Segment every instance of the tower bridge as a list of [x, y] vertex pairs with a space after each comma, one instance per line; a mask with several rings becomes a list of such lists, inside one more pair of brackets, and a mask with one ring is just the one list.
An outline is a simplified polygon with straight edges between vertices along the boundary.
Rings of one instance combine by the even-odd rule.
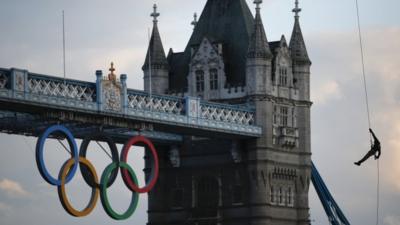
[[[33, 73], [19, 69], [0, 69], [0, 132], [39, 137], [50, 125], [61, 124], [67, 127], [76, 138], [83, 139], [92, 133], [100, 131], [118, 143], [122, 143], [136, 135], [146, 136], [154, 142], [159, 156], [159, 179], [148, 197], [148, 225], [175, 225], [180, 224], [209, 225], [310, 225], [308, 196], [311, 178], [332, 224], [349, 224], [311, 161], [310, 112], [312, 104], [310, 97], [310, 60], [300, 25], [299, 4], [296, 0], [293, 32], [288, 43], [284, 35], [277, 41], [268, 41], [261, 17], [261, 0], [255, 0], [256, 8], [254, 17], [245, 0], [208, 0], [199, 19], [195, 18], [193, 33], [184, 51], [165, 54], [158, 28], [159, 16], [156, 4], [151, 15], [153, 19], [153, 29], [143, 69], [144, 75], [144, 91], [129, 89], [126, 82], [129, 76], [122, 74], [117, 78], [113, 64], [107, 77], [97, 70], [92, 82], [80, 81]], [[149, 169], [153, 165], [146, 159], [146, 177], [152, 177]]]
[[156, 139], [175, 141], [181, 140], [183, 135], [192, 135], [226, 137], [242, 139], [261, 136], [262, 132], [261, 127], [255, 125], [254, 119], [255, 113], [254, 107], [249, 104], [241, 105], [233, 105], [208, 102], [197, 98], [150, 94], [143, 91], [128, 89], [126, 85], [127, 75], [121, 75], [119, 80], [110, 80], [102, 75], [101, 71], [96, 72], [96, 82], [87, 82], [31, 73], [27, 71], [18, 69], [0, 69], [0, 117], [3, 118], [0, 123], [0, 128], [5, 132], [11, 133], [36, 135], [41, 133], [47, 124], [56, 123], [68, 124], [75, 130], [78, 137], [100, 128], [110, 132], [115, 136], [126, 133], [131, 135], [133, 131], [145, 130], [142, 133]]

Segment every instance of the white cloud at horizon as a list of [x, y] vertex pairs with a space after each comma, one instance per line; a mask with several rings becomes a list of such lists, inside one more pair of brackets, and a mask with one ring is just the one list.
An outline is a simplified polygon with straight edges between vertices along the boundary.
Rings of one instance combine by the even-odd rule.
[[0, 190], [1, 190], [8, 194], [9, 196], [14, 197], [19, 197], [19, 198], [23, 197], [27, 197], [31, 196], [31, 194], [23, 188], [21, 184], [15, 181], [8, 179], [2, 179], [0, 182]]

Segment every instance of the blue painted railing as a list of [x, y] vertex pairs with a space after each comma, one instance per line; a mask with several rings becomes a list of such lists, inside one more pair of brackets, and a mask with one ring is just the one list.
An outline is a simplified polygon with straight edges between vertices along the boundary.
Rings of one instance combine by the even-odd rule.
[[0, 89], [9, 89], [10, 87], [11, 80], [10, 76], [10, 72], [9, 70], [1, 69], [0, 70]]
[[135, 119], [151, 122], [157, 122], [176, 125], [202, 128], [248, 136], [260, 136], [262, 132], [261, 128], [254, 124], [255, 109], [249, 106], [237, 106], [203, 101], [198, 98], [190, 97], [183, 98], [179, 97], [164, 95], [150, 95], [143, 91], [128, 89], [126, 83], [127, 75], [121, 75], [119, 80], [110, 80], [104, 77], [101, 71], [96, 72], [96, 83], [67, 79], [32, 73], [25, 70], [13, 69], [0, 69], [0, 98], [6, 98], [24, 102], [28, 104], [38, 103], [59, 108], [78, 109], [88, 111], [94, 111], [104, 113], [111, 113], [114, 115], [129, 116]]

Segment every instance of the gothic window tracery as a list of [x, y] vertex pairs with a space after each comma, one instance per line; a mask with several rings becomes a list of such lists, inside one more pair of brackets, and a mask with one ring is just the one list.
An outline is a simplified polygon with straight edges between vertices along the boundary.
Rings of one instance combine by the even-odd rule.
[[276, 192], [275, 194], [274, 186], [271, 186], [270, 189], [270, 200], [271, 204], [276, 204], [276, 199], [275, 198]]
[[287, 205], [289, 206], [293, 206], [294, 204], [294, 196], [293, 191], [291, 187], [289, 187], [287, 193]]
[[279, 67], [279, 84], [280, 86], [284, 86], [284, 87], [288, 86], [288, 72], [287, 67], [283, 66]]
[[291, 111], [292, 119], [292, 127], [297, 127], [297, 118], [295, 110], [295, 108], [292, 108], [292, 113]]
[[279, 205], [283, 205], [284, 203], [284, 199], [282, 187], [280, 187], [278, 193]]
[[218, 70], [216, 69], [210, 69], [210, 89], [213, 90], [217, 90], [218, 88]]
[[288, 107], [281, 106], [280, 109], [280, 125], [285, 127], [288, 126]]
[[276, 105], [274, 106], [273, 115], [273, 124], [277, 126], [285, 127], [289, 127], [296, 128], [297, 126], [297, 117], [296, 108], [294, 107], [288, 106]]
[[204, 90], [204, 71], [202, 70], [197, 70], [196, 73], [196, 91], [199, 92], [203, 92]]

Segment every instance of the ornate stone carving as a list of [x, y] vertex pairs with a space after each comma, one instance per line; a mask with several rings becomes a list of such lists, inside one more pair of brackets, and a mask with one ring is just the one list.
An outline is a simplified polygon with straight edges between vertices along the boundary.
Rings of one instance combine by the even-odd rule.
[[171, 146], [169, 153], [169, 159], [172, 166], [172, 167], [176, 168], [180, 167], [180, 161], [179, 148], [176, 146]]
[[18, 91], [22, 91], [20, 92], [24, 91], [25, 83], [24, 75], [23, 72], [19, 71], [17, 71], [14, 76], [15, 78], [15, 90]]
[[188, 107], [188, 115], [191, 117], [197, 117], [199, 113], [199, 101], [196, 99], [189, 99], [188, 104], [189, 104]]
[[104, 107], [105, 110], [120, 112], [122, 110], [121, 97], [121, 89], [122, 89], [121, 85], [114, 81], [106, 80], [105, 79], [102, 83], [103, 87], [103, 91]]
[[103, 80], [102, 82], [102, 86], [103, 94], [102, 92], [104, 103], [104, 110], [113, 111], [119, 112], [122, 111], [122, 95], [121, 97], [122, 88], [121, 84], [117, 79], [115, 74], [114, 73], [116, 69], [114, 68], [114, 64], [115, 63], [111, 62], [111, 66], [109, 70], [111, 74], [108, 74], [108, 80]]
[[4, 74], [0, 72], [0, 88], [5, 88], [7, 84], [8, 80], [7, 76]]

